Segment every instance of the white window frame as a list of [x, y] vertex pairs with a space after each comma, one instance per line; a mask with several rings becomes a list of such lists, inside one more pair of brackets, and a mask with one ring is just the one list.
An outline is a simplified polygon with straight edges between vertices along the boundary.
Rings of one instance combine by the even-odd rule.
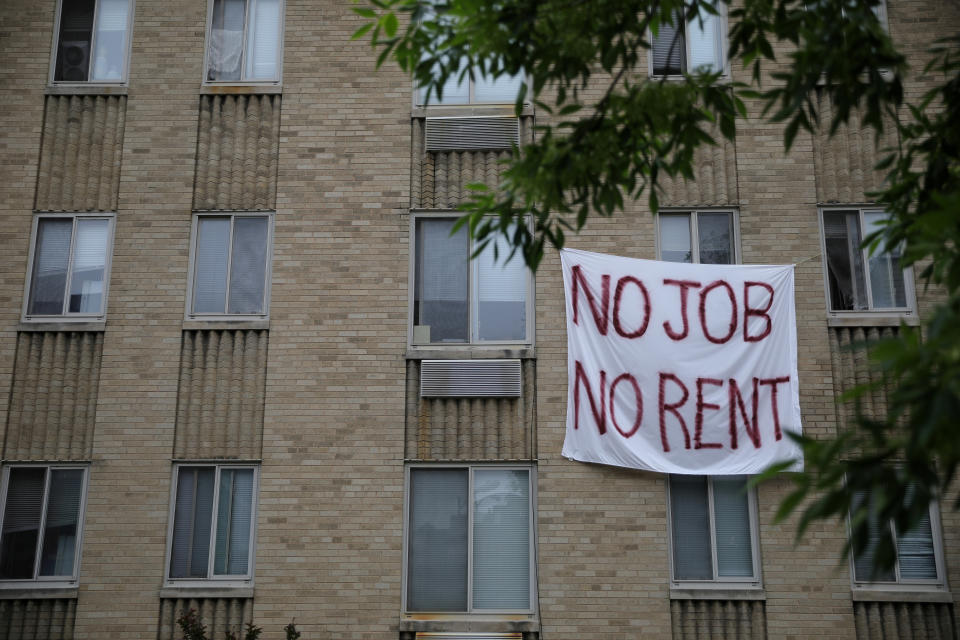
[[[729, 62], [726, 55], [729, 50], [728, 34], [729, 26], [727, 7], [727, 3], [717, 0], [719, 17], [722, 25], [721, 32], [718, 42], [719, 50], [718, 54], [721, 68], [717, 70], [723, 78], [729, 78]], [[649, 78], [679, 80], [683, 78], [683, 74], [659, 74], [654, 71], [653, 37], [652, 32], [647, 32], [651, 45], [647, 53]], [[676, 26], [682, 28], [682, 35], [684, 50], [684, 66], [683, 73], [691, 73], [687, 61], [691, 58], [686, 20]]]
[[[402, 609], [406, 616], [413, 618], [426, 615], [434, 618], [441, 615], [450, 618], [505, 614], [523, 614], [532, 615], [538, 610], [537, 601], [536, 516], [537, 494], [536, 465], [471, 463], [457, 464], [450, 463], [436, 464], [419, 463], [406, 465], [404, 473], [403, 534], [402, 599]], [[467, 531], [467, 611], [446, 611], [434, 613], [420, 610], [410, 611], [407, 606], [407, 597], [409, 566], [410, 512], [411, 469], [466, 469], [468, 473], [467, 498], [468, 504]], [[474, 472], [478, 469], [523, 470], [528, 472], [529, 490], [528, 524], [529, 528], [529, 575], [530, 591], [529, 598], [530, 608], [502, 610], [490, 609], [473, 609], [473, 544]]]
[[[210, 210], [210, 211], [194, 211], [192, 222], [188, 280], [184, 320], [189, 321], [264, 321], [269, 319], [269, 311], [271, 291], [275, 210]], [[233, 246], [235, 218], [240, 217], [266, 217], [268, 230], [266, 259], [263, 312], [259, 314], [228, 314], [226, 307], [224, 313], [196, 313], [192, 312], [196, 282], [196, 258], [199, 222], [200, 217], [223, 218], [230, 217], [230, 252], [227, 265], [227, 285], [225, 303], [229, 308], [229, 285]]]
[[[169, 587], [204, 588], [214, 587], [221, 588], [248, 588], [253, 585], [255, 569], [260, 473], [260, 464], [244, 462], [226, 463], [200, 461], [202, 462], [178, 462], [173, 465], [171, 484], [167, 537], [164, 571], [164, 586]], [[207, 573], [207, 578], [170, 578], [176, 507], [176, 500], [180, 469], [185, 468], [206, 467], [215, 469], [213, 501], [214, 506], [211, 523]], [[223, 575], [217, 576], [214, 572], [215, 552], [218, 514], [220, 477], [222, 469], [252, 469], [253, 479], [249, 549], [248, 573], [241, 575]]]
[[[278, 86], [282, 84], [284, 44], [285, 38], [285, 8], [286, 0], [280, 0], [280, 13], [279, 17], [280, 31], [278, 38], [277, 65], [277, 74], [274, 80], [252, 80], [244, 79], [221, 81], [207, 80], [209, 58], [209, 54], [213, 15], [215, 0], [207, 0], [207, 14], [204, 47], [204, 53], [202, 75], [202, 85], [207, 86], [235, 86], [239, 85], [248, 86]], [[251, 0], [245, 0], [244, 26], [241, 47], [241, 59], [240, 68], [242, 77], [246, 64], [247, 49], [246, 45], [248, 35]]]
[[[534, 295], [535, 289], [534, 274], [526, 268], [527, 280], [525, 319], [526, 339], [519, 341], [482, 341], [474, 339], [473, 323], [476, 306], [477, 278], [476, 262], [471, 258], [469, 262], [468, 295], [468, 316], [470, 340], [463, 342], [414, 342], [414, 316], [416, 293], [417, 236], [416, 231], [417, 219], [456, 219], [460, 217], [459, 212], [448, 210], [411, 210], [409, 245], [411, 247], [408, 277], [409, 286], [408, 321], [408, 346], [417, 349], [479, 349], [509, 346], [516, 347], [526, 347], [534, 345], [535, 305]], [[522, 255], [518, 252], [513, 259], [522, 261]], [[473, 251], [473, 241], [471, 237], [470, 246]]]
[[[436, 91], [431, 91], [429, 104], [422, 102], [420, 98], [421, 91], [419, 86], [414, 82], [412, 100], [414, 109], [424, 109], [432, 111], [445, 109], [464, 110], [475, 108], [507, 106], [511, 107], [510, 111], [512, 115], [512, 108], [515, 104], [515, 100], [499, 102], [480, 102], [475, 100], [475, 79], [468, 74], [463, 80], [468, 83], [468, 101], [464, 103], [447, 103], [437, 102], [437, 96]], [[521, 83], [530, 87], [530, 78], [528, 74], [523, 74]], [[530, 105], [529, 95], [524, 101], [524, 105]]]
[[758, 511], [755, 487], [748, 487], [747, 492], [748, 499], [749, 527], [751, 539], [751, 550], [753, 569], [753, 577], [738, 577], [718, 576], [718, 559], [716, 539], [716, 525], [714, 507], [713, 475], [706, 475], [707, 481], [708, 512], [710, 531], [711, 557], [713, 580], [698, 580], [676, 579], [674, 564], [672, 503], [671, 492], [671, 476], [668, 474], [666, 483], [668, 543], [671, 589], [736, 589], [741, 590], [762, 588], [762, 574], [761, 570], [758, 527]]
[[[8, 494], [10, 470], [14, 468], [45, 468], [44, 490], [41, 508], [41, 519], [39, 525], [33, 572], [34, 577], [30, 579], [12, 579], [0, 580], [0, 589], [20, 589], [31, 586], [45, 588], [73, 588], [77, 586], [83, 546], [83, 536], [89, 477], [89, 464], [62, 464], [17, 463], [3, 465], [0, 495], [0, 528], [5, 511]], [[65, 579], [64, 576], [38, 576], [43, 543], [43, 537], [46, 524], [47, 508], [52, 470], [81, 470], [83, 474], [80, 509], [78, 519], [73, 571], [72, 575]]]
[[874, 204], [853, 204], [851, 205], [832, 205], [818, 208], [818, 221], [824, 289], [825, 307], [829, 318], [869, 319], [873, 320], [879, 317], [901, 318], [916, 316], [916, 301], [913, 272], [912, 267], [901, 268], [904, 282], [904, 295], [907, 306], [902, 308], [873, 308], [872, 293], [868, 264], [869, 250], [860, 248], [867, 298], [870, 308], [863, 310], [831, 310], [829, 271], [824, 220], [824, 213], [835, 211], [857, 211], [859, 229], [862, 241], [864, 237], [864, 213], [884, 212], [883, 208]]
[[694, 265], [700, 263], [699, 235], [698, 230], [698, 219], [700, 214], [721, 213], [729, 213], [732, 217], [732, 229], [731, 240], [733, 247], [733, 260], [730, 264], [741, 264], [739, 213], [738, 209], [729, 207], [708, 207], [706, 208], [661, 208], [655, 217], [655, 233], [656, 255], [658, 260], [662, 260], [661, 221], [661, 215], [681, 215], [685, 214], [689, 216], [689, 228], [691, 244], [691, 260]]
[[[25, 289], [22, 305], [21, 321], [25, 323], [52, 323], [104, 322], [106, 317], [109, 295], [109, 284], [111, 272], [116, 213], [84, 213], [74, 212], [66, 213], [42, 212], [34, 215], [30, 239]], [[64, 293], [64, 310], [69, 302], [69, 289], [71, 284], [73, 267], [73, 255], [76, 245], [77, 220], [82, 219], [102, 219], [108, 221], [107, 250], [104, 263], [103, 306], [100, 313], [64, 312], [60, 314], [30, 314], [29, 309], [39, 223], [41, 219], [73, 219], [73, 224], [70, 245], [70, 254], [67, 261], [66, 286]]]
[[[57, 60], [59, 56], [59, 43], [63, 0], [57, 0], [56, 15], [53, 34], [52, 54], [49, 69], [48, 77], [51, 85], [84, 87], [97, 86], [126, 86], [128, 82], [132, 43], [132, 33], [135, 11], [135, 0], [129, 0], [127, 22], [126, 50], [124, 54], [122, 71], [120, 80], [112, 81], [99, 80], [75, 81], [55, 81]], [[89, 65], [93, 63], [93, 53], [95, 49], [96, 27], [98, 14], [100, 9], [101, 0], [96, 0], [93, 21], [90, 44], [90, 59], [88, 63], [88, 79], [90, 74]]]

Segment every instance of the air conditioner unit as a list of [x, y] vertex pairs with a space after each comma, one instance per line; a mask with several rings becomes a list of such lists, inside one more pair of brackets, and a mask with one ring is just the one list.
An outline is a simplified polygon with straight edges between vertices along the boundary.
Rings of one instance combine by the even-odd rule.
[[517, 359], [504, 360], [494, 359], [474, 359], [472, 360], [425, 360], [421, 361], [420, 390], [421, 397], [520, 397], [522, 393], [521, 362]]
[[60, 66], [58, 79], [62, 81], [87, 81], [90, 53], [90, 42], [85, 40], [79, 41], [61, 41], [60, 46]]
[[425, 147], [427, 151], [459, 151], [508, 149], [519, 143], [519, 119], [515, 117], [489, 116], [480, 116], [476, 117], [427, 117], [426, 122], [426, 134]]

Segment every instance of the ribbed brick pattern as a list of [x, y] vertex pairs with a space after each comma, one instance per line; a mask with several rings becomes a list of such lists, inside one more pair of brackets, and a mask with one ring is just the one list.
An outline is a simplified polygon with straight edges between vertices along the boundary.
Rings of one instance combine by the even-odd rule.
[[[837, 397], [859, 385], [864, 385], [879, 380], [877, 367], [871, 364], [868, 355], [868, 345], [882, 339], [893, 337], [897, 334], [897, 327], [832, 327], [830, 331], [830, 344], [834, 386]], [[886, 398], [883, 388], [877, 388], [861, 396], [858, 401], [852, 401], [838, 403], [837, 408], [840, 425], [849, 425], [856, 414], [857, 402], [866, 416], [883, 416], [886, 410]]]
[[192, 330], [183, 332], [174, 456], [183, 459], [219, 458], [250, 459], [259, 458], [261, 454], [268, 334], [267, 330]]
[[181, 638], [182, 634], [176, 623], [177, 618], [190, 609], [195, 610], [206, 627], [206, 637], [212, 640], [223, 638], [227, 630], [234, 632], [237, 637], [243, 637], [243, 625], [252, 621], [253, 599], [245, 598], [215, 598], [193, 599], [181, 598], [183, 599], [161, 599], [160, 606], [158, 632], [157, 640], [172, 640]]
[[886, 602], [854, 602], [856, 636], [857, 640], [956, 640], [957, 634], [953, 605], [949, 603], [908, 603]]
[[8, 460], [84, 460], [91, 459], [103, 340], [102, 332], [20, 332], [18, 340], [3, 457]]
[[0, 600], [0, 640], [72, 640], [74, 636], [74, 625], [76, 613], [76, 599], [26, 599], [24, 600]]
[[535, 364], [533, 360], [522, 360], [522, 395], [518, 398], [423, 398], [419, 396], [420, 360], [409, 360], [407, 366], [407, 396], [405, 457], [409, 460], [517, 460], [536, 458], [535, 425], [536, 421]]
[[200, 100], [194, 203], [194, 209], [276, 209], [276, 183], [281, 99], [280, 95], [203, 95]]
[[764, 601], [690, 600], [671, 600], [672, 636], [674, 640], [760, 640], [766, 638], [766, 622]]
[[881, 189], [885, 174], [872, 168], [887, 154], [883, 149], [896, 145], [896, 134], [892, 125], [887, 125], [882, 136], [877, 139], [873, 128], [862, 125], [859, 113], [854, 110], [847, 125], [841, 126], [833, 137], [829, 138], [829, 124], [833, 117], [833, 107], [828, 97], [821, 92], [818, 103], [821, 116], [822, 129], [814, 138], [814, 156], [817, 196], [818, 202], [860, 203], [875, 200], [867, 193]]
[[43, 211], [113, 211], [117, 209], [120, 168], [127, 100], [125, 96], [64, 96], [48, 95], [46, 104], [36, 192], [36, 209]]
[[664, 176], [662, 180], [663, 191], [659, 196], [661, 206], [714, 206], [737, 205], [739, 202], [736, 147], [735, 143], [725, 139], [716, 131], [710, 132], [717, 142], [716, 146], [704, 145], [695, 151], [693, 164], [694, 180], [674, 179]]

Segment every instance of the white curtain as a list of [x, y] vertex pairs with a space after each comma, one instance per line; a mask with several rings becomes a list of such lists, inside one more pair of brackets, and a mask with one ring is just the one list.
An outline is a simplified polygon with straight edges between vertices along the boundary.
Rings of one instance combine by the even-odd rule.
[[208, 44], [207, 79], [211, 81], [219, 81], [240, 80], [240, 71], [243, 42], [246, 0], [215, 0], [212, 21]]

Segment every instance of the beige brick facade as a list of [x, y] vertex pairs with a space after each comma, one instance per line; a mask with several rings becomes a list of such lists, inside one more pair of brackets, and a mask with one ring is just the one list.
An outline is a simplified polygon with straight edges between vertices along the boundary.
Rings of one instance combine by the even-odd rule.
[[[838, 558], [846, 537], [844, 523], [817, 523], [795, 544], [796, 518], [776, 525], [772, 516], [791, 485], [786, 478], [766, 483], [757, 492], [762, 591], [706, 593], [671, 588], [666, 476], [562, 459], [567, 390], [563, 291], [557, 254], [548, 252], [535, 279], [535, 342], [494, 349], [419, 350], [409, 344], [412, 211], [456, 207], [470, 182], [497, 179], [502, 151], [425, 151], [423, 113], [413, 112], [410, 81], [391, 64], [376, 72], [369, 44], [349, 38], [362, 21], [347, 2], [285, 0], [282, 85], [203, 88], [206, 2], [138, 0], [133, 8], [128, 84], [105, 89], [52, 87], [48, 82], [57, 0], [6, 0], [0, 8], [0, 417], [4, 462], [80, 463], [90, 465], [78, 579], [70, 588], [0, 590], [0, 638], [175, 638], [178, 611], [195, 607], [215, 633], [253, 619], [272, 640], [293, 617], [305, 640], [342, 638], [412, 640], [417, 631], [523, 633], [524, 640], [643, 638], [957, 638], [960, 515], [945, 506], [941, 518], [948, 590], [869, 597], [852, 593], [849, 565]], [[789, 155], [783, 153], [782, 128], [759, 119], [760, 104], [747, 104], [751, 115], [733, 142], [697, 153], [696, 182], [670, 184], [662, 202], [672, 207], [727, 206], [739, 211], [740, 255], [745, 264], [795, 263], [801, 409], [806, 433], [828, 436], [847, 418], [835, 395], [871, 375], [866, 361], [841, 348], [861, 335], [893, 331], [867, 319], [856, 327], [828, 323], [817, 206], [869, 203], [878, 144], [854, 123], [834, 139], [801, 134]], [[468, 615], [429, 620], [403, 615], [405, 472], [410, 462], [507, 462], [529, 466], [535, 477], [536, 600], [530, 615]], [[165, 582], [174, 465], [191, 461], [259, 464], [254, 579], [245, 585], [176, 587]], [[105, 323], [39, 325], [21, 322], [34, 213], [58, 211], [115, 212], [112, 258]], [[185, 318], [194, 211], [274, 211], [269, 318], [209, 323]], [[521, 399], [429, 399], [418, 396], [422, 358], [521, 358]], [[922, 0], [888, 0], [890, 32], [919, 71], [927, 44], [960, 28], [957, 4]], [[655, 225], [643, 203], [614, 218], [592, 220], [570, 247], [655, 259]], [[914, 99], [936, 79], [914, 75], [906, 87]], [[532, 136], [532, 114], [523, 117], [520, 136]], [[924, 293], [917, 302], [922, 313], [934, 299]]]

